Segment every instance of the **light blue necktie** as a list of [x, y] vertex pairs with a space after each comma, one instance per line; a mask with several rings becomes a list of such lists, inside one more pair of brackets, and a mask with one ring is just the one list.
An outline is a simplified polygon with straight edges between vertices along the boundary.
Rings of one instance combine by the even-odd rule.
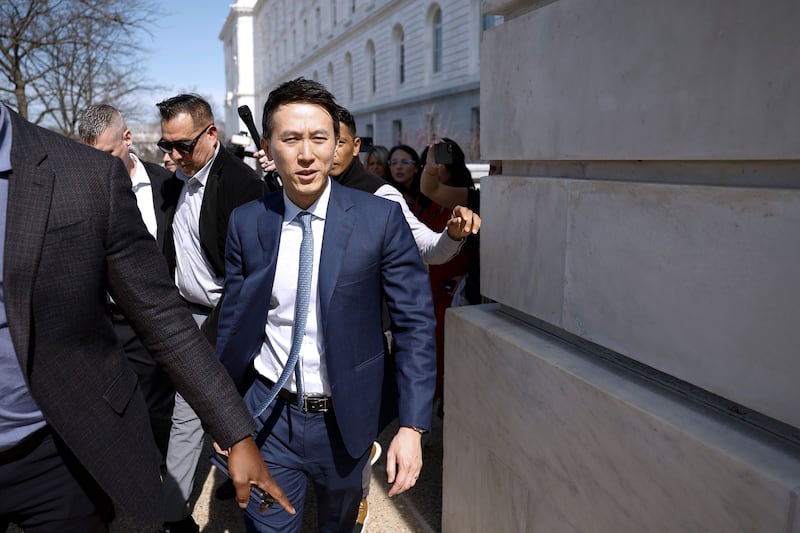
[[297, 364], [300, 350], [305, 333], [311, 284], [313, 264], [313, 234], [311, 228], [312, 214], [304, 211], [296, 215], [303, 227], [303, 234], [299, 257], [299, 268], [294, 315], [294, 324], [290, 352], [285, 366], [281, 375], [270, 392], [268, 397], [259, 408], [254, 417], [258, 418], [269, 406], [278, 394], [280, 390], [287, 381], [293, 371], [296, 375], [298, 405], [302, 406], [303, 396], [303, 386], [300, 366]]

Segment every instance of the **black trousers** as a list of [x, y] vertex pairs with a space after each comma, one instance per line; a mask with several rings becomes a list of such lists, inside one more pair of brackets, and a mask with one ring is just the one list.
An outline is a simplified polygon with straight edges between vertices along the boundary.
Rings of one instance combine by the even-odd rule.
[[108, 531], [108, 525], [114, 517], [114, 510], [111, 501], [60, 439], [56, 436], [48, 434], [32, 451], [14, 460], [0, 462], [0, 531], [6, 531], [10, 523], [18, 524], [27, 533], [96, 533]]

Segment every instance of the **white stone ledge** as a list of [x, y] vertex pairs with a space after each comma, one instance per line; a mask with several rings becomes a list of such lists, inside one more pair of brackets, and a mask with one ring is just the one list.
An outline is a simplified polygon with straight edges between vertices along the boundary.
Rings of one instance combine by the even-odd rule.
[[790, 450], [709, 411], [644, 385], [505, 315], [494, 304], [448, 310], [446, 328], [443, 530], [447, 533], [479, 531], [620, 532], [723, 531], [727, 533], [798, 531], [797, 488], [800, 484], [800, 461], [797, 450]]

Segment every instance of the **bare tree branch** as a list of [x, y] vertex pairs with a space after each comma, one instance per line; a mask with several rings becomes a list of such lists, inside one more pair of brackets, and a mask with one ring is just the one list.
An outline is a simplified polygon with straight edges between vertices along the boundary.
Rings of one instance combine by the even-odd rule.
[[149, 0], [134, 2], [119, 0], [4, 0], [0, 5], [0, 97], [8, 96], [14, 101], [20, 114], [32, 121], [53, 126], [67, 136], [75, 136], [79, 114], [91, 103], [109, 102], [121, 109], [135, 110], [136, 98], [141, 93], [157, 88], [144, 79], [140, 67], [145, 51], [140, 43], [142, 34], [149, 34], [150, 21], [156, 18], [155, 5]]

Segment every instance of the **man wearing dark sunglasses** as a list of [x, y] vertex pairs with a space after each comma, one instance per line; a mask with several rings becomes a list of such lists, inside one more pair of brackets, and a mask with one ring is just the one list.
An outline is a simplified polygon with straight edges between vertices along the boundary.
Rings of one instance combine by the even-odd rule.
[[[265, 195], [267, 187], [253, 170], [222, 146], [209, 103], [197, 95], [182, 94], [157, 103], [161, 118], [162, 137], [156, 145], [178, 165], [174, 177], [168, 180], [165, 198], [169, 220], [164, 252], [180, 293], [212, 345], [216, 344], [216, 325], [208, 317], [221, 300], [225, 273], [224, 256], [229, 216], [235, 207]], [[197, 531], [188, 503], [192, 488], [195, 470], [202, 452], [203, 434], [199, 419], [180, 395], [176, 395], [173, 422], [166, 462], [167, 470], [164, 485], [165, 526], [170, 532]]]

